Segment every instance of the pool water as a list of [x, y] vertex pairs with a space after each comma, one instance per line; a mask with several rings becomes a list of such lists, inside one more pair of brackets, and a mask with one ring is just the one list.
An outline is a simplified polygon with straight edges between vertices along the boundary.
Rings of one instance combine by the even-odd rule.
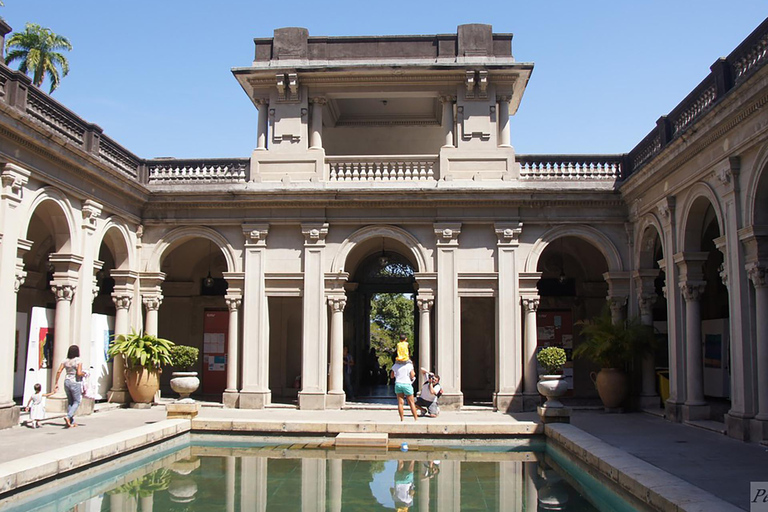
[[281, 445], [243, 440], [226, 443], [188, 439], [154, 447], [138, 454], [20, 493], [0, 502], [1, 511], [149, 512], [154, 511], [293, 511], [314, 512], [359, 511], [518, 511], [559, 510], [580, 511], [637, 509], [609, 489], [601, 486], [559, 452], [540, 443], [481, 446], [419, 446], [412, 440], [410, 450], [371, 451], [325, 448], [319, 442]]

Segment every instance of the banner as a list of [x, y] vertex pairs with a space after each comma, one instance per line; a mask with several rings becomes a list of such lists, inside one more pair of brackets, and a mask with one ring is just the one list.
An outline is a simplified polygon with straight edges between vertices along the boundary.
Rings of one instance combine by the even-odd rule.
[[91, 367], [87, 369], [90, 375], [88, 384], [90, 389], [89, 395], [97, 400], [106, 398], [108, 392], [111, 386], [111, 363], [108, 362], [107, 351], [110, 342], [114, 333], [115, 317], [99, 314], [92, 314], [91, 319]]
[[48, 309], [41, 307], [33, 307], [31, 311], [26, 363], [26, 372], [24, 383], [23, 403], [26, 404], [34, 393], [34, 384], [41, 384], [43, 393], [49, 392], [49, 384], [53, 353], [55, 309]]

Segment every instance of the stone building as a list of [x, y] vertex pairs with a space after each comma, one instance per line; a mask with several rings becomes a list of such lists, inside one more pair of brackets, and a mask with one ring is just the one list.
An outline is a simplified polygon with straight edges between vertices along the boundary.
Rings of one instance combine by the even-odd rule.
[[[128, 402], [122, 371], [104, 363], [92, 318], [109, 318], [110, 332], [127, 333], [133, 328], [201, 348], [202, 392], [229, 407], [260, 408], [282, 401], [317, 410], [343, 407], [342, 348], [347, 345], [359, 364], [369, 351], [370, 298], [384, 292], [413, 294], [417, 337], [414, 360], [442, 374], [444, 408], [484, 402], [501, 411], [529, 410], [538, 403], [536, 344], [579, 344], [575, 322], [598, 315], [607, 301], [615, 321], [632, 315], [666, 333], [661, 351], [633, 365], [633, 406], [660, 406], [655, 369], [669, 368], [668, 418], [675, 420], [719, 419], [734, 438], [768, 439], [768, 293], [764, 279], [768, 245], [768, 116], [762, 108], [768, 99], [768, 22], [764, 22], [729, 56], [716, 61], [707, 77], [632, 150], [623, 155], [519, 155], [510, 144], [510, 126], [534, 67], [512, 57], [512, 34], [494, 34], [489, 25], [461, 25], [456, 33], [430, 36], [316, 37], [301, 28], [277, 29], [273, 38], [256, 39], [253, 65], [232, 71], [259, 113], [256, 147], [249, 158], [197, 160], [141, 159], [34, 87], [26, 76], [0, 65], [0, 158], [3, 162], [0, 231], [0, 424], [14, 424], [26, 374], [58, 366], [70, 344], [78, 342], [111, 401]], [[595, 397], [589, 361], [569, 363], [574, 399]], [[366, 365], [358, 364], [354, 378], [360, 383]], [[27, 340], [36, 337], [36, 353], [27, 350]], [[52, 386], [50, 369], [38, 377]]]

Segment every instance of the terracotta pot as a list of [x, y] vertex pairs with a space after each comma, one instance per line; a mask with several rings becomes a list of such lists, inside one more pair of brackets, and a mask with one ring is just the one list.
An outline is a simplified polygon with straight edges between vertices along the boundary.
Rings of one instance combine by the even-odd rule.
[[564, 395], [568, 389], [568, 384], [566, 379], [561, 375], [542, 375], [537, 385], [537, 389], [541, 395], [545, 396], [548, 399], [542, 407], [545, 408], [562, 408], [563, 404], [558, 399], [559, 397]]
[[173, 390], [180, 395], [180, 400], [188, 399], [190, 394], [191, 394], [197, 390], [200, 384], [197, 372], [173, 372], [172, 377], [170, 381], [170, 385]]
[[622, 370], [615, 368], [604, 368], [599, 371], [595, 377], [594, 371], [591, 375], [592, 379], [596, 386], [599, 395], [606, 409], [612, 409], [619, 408], [624, 402], [628, 395], [628, 380], [626, 375]]
[[152, 371], [142, 368], [137, 369], [127, 369], [125, 373], [126, 385], [134, 403], [152, 403], [156, 394], [160, 387], [159, 378], [161, 370]]

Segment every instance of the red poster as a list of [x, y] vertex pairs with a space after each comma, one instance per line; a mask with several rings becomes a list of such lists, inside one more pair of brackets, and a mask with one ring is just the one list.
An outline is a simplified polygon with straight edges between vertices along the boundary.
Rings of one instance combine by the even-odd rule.
[[202, 394], [221, 395], [226, 387], [227, 363], [227, 350], [229, 313], [225, 311], [218, 311], [206, 310], [204, 321], [203, 358], [202, 385]]

